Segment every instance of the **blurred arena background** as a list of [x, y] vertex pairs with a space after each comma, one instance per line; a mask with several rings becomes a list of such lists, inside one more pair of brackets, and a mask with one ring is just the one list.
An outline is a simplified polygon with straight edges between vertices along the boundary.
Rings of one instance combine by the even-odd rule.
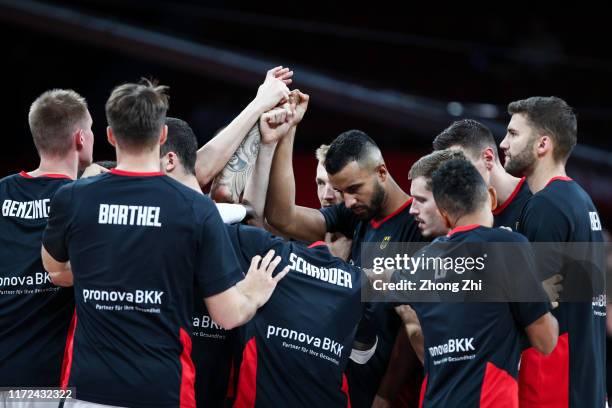
[[253, 4], [239, 7], [222, 2], [109, 0], [99, 1], [0, 1], [0, 41], [2, 52], [2, 142], [0, 176], [37, 167], [38, 160], [26, 121], [29, 105], [42, 91], [52, 88], [73, 88], [87, 98], [94, 121], [94, 160], [114, 159], [113, 149], [106, 143], [104, 104], [113, 86], [147, 76], [170, 86], [171, 106], [169, 114], [190, 122], [202, 146], [252, 99], [268, 68], [278, 65], [290, 66], [295, 72], [293, 86], [311, 95], [309, 110], [298, 131], [294, 164], [299, 204], [317, 207], [314, 151], [321, 143], [328, 143], [342, 131], [361, 128], [378, 142], [394, 178], [408, 191], [407, 171], [414, 160], [431, 150], [432, 138], [453, 121], [467, 116], [485, 122], [501, 141], [508, 119], [506, 106], [510, 101], [536, 95], [557, 95], [575, 108], [579, 122], [579, 144], [569, 162], [568, 172], [591, 194], [607, 226], [612, 222], [612, 142], [609, 134], [612, 115], [612, 56], [606, 31], [610, 23], [606, 14], [541, 18], [527, 12], [494, 16], [402, 13], [392, 6], [378, 11], [328, 2], [323, 8], [309, 2]]

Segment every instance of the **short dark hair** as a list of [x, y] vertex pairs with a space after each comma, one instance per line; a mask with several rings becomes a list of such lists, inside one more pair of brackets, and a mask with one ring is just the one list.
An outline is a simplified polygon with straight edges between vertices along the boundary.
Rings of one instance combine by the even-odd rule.
[[577, 123], [576, 116], [572, 108], [563, 100], [555, 96], [547, 97], [541, 97], [538, 96], [512, 102], [508, 106], [508, 114], [524, 114], [529, 124], [539, 133], [546, 133], [550, 135], [554, 142], [553, 157], [557, 162], [562, 161], [566, 161], [577, 142]]
[[477, 156], [485, 148], [492, 147], [497, 158], [497, 146], [492, 133], [487, 126], [473, 119], [464, 119], [454, 122], [447, 128], [440, 133], [433, 141], [433, 150], [442, 150], [447, 149], [453, 146], [458, 146], [469, 151], [473, 155]]
[[432, 192], [438, 208], [446, 212], [454, 217], [458, 217], [475, 212], [487, 198], [488, 192], [487, 186], [479, 172], [469, 161], [460, 159], [453, 159], [442, 164], [439, 169], [432, 174]]
[[191, 127], [184, 121], [180, 119], [171, 117], [167, 117], [165, 122], [168, 127], [167, 140], [161, 147], [160, 155], [163, 156], [171, 151], [177, 154], [181, 162], [183, 167], [187, 173], [195, 175], [195, 166], [197, 154], [197, 139]]
[[87, 118], [88, 110], [87, 103], [83, 97], [71, 89], [52, 89], [41, 94], [32, 104], [29, 111], [28, 120], [34, 143], [39, 154], [46, 154], [54, 156], [62, 156], [68, 152], [72, 143], [71, 136], [79, 122]]
[[129, 150], [137, 150], [154, 145], [157, 141], [166, 117], [166, 113], [169, 106], [167, 92], [168, 87], [162, 86], [143, 78], [138, 84], [131, 83], [120, 85], [113, 90], [105, 106], [107, 120], [118, 142], [125, 148]]
[[365, 160], [369, 158], [374, 150], [380, 152], [375, 142], [365, 133], [359, 130], [350, 130], [340, 134], [330, 145], [325, 158], [325, 168], [328, 174], [335, 174], [342, 170], [347, 164], [353, 161], [363, 164]]
[[458, 159], [467, 160], [463, 152], [453, 149], [447, 149], [443, 150], [435, 151], [425, 156], [421, 157], [418, 161], [414, 163], [409, 171], [408, 177], [411, 181], [419, 177], [424, 177], [426, 180], [426, 186], [430, 191], [432, 187], [431, 181], [432, 175], [441, 165], [450, 160]]

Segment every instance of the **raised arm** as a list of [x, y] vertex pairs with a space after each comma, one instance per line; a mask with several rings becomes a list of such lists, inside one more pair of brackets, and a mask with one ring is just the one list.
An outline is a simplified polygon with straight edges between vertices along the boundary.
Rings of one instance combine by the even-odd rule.
[[290, 104], [287, 108], [276, 108], [263, 114], [260, 119], [259, 124], [260, 129], [265, 128], [262, 134], [261, 142], [255, 165], [247, 181], [244, 192], [243, 200], [243, 204], [250, 206], [252, 217], [252, 224], [261, 227], [265, 227], [264, 216], [264, 211], [267, 191], [269, 182], [270, 170], [278, 140], [287, 134], [290, 127], [290, 120], [294, 112]]
[[288, 68], [276, 67], [267, 72], [264, 82], [259, 88], [256, 96], [238, 116], [226, 127], [201, 148], [197, 151], [196, 170], [196, 176], [200, 185], [205, 186], [221, 171], [249, 131], [258, 120], [261, 114], [277, 105], [282, 99], [287, 97], [289, 93], [287, 85], [291, 83], [292, 72]]
[[[291, 120], [292, 126], [287, 135], [280, 140], [277, 146], [271, 169], [265, 211], [266, 221], [285, 236], [307, 241], [323, 240], [327, 229], [325, 220], [321, 212], [315, 209], [295, 205], [295, 183], [292, 160], [294, 138], [297, 125], [302, 118], [307, 108], [309, 96], [297, 91], [299, 98], [296, 105], [295, 114]], [[261, 128], [261, 132], [265, 132], [265, 128]]]

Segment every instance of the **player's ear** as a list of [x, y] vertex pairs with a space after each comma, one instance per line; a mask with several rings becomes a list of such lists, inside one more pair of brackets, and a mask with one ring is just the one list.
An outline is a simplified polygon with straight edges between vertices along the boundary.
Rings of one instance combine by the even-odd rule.
[[377, 176], [381, 182], [384, 182], [388, 176], [388, 171], [385, 164], [383, 163], [379, 165], [378, 165], [376, 169]]
[[84, 145], [84, 137], [83, 130], [79, 128], [74, 132], [73, 136], [73, 140], [76, 147], [77, 151], [81, 151], [83, 149]]
[[161, 132], [159, 139], [159, 142], [160, 146], [164, 144], [165, 143], [167, 139], [167, 135], [168, 129], [167, 125], [164, 125]]
[[536, 141], [535, 148], [537, 156], [540, 157], [544, 156], [550, 151], [551, 153], [553, 148], [552, 144], [552, 140], [550, 136], [546, 135], [541, 135]]
[[110, 144], [114, 147], [116, 147], [116, 140], [112, 130], [110, 126], [107, 126], [107, 139], [109, 143]]
[[177, 157], [175, 153], [173, 152], [169, 152], [161, 158], [162, 163], [162, 167], [166, 168], [165, 169], [165, 172], [168, 173], [172, 172], [176, 167], [177, 163]]
[[482, 153], [482, 154], [485, 164], [487, 171], [491, 171], [493, 167], [495, 161], [495, 157], [496, 157], [495, 153], [491, 147], [487, 147]]
[[491, 186], [488, 187], [488, 192], [491, 206], [490, 204], [491, 211], [493, 211], [496, 207], [497, 209], [497, 201], [496, 190]]

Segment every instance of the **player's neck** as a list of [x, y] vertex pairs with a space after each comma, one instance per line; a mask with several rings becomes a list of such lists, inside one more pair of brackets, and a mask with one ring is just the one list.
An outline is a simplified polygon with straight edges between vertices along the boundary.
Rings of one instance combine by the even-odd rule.
[[534, 194], [545, 188], [548, 183], [553, 177], [566, 176], [565, 166], [564, 164], [553, 161], [551, 157], [541, 158], [536, 165], [531, 175], [527, 176], [527, 181], [531, 190]]
[[479, 225], [487, 227], [493, 227], [493, 217], [491, 211], [487, 208], [483, 208], [475, 213], [467, 214], [462, 216], [457, 219], [452, 227], [453, 229], [459, 227], [473, 225]]
[[409, 195], [403, 191], [399, 185], [390, 177], [389, 178], [387, 192], [385, 201], [384, 201], [382, 206], [381, 213], [378, 218], [383, 218], [393, 213], [399, 209], [403, 205], [404, 205], [409, 198]]
[[198, 182], [196, 176], [192, 174], [185, 174], [181, 176], [179, 181], [186, 186], [198, 192], [199, 193], [203, 194], [202, 190], [199, 183]]
[[62, 174], [76, 180], [78, 169], [78, 160], [76, 155], [70, 155], [62, 158], [48, 157], [42, 156], [39, 165], [39, 167], [35, 170], [28, 173], [33, 177], [38, 177], [47, 174]]
[[506, 172], [501, 166], [494, 166], [494, 167], [491, 173], [491, 186], [495, 189], [497, 196], [497, 204], [500, 205], [507, 201], [508, 198], [512, 195], [521, 179], [513, 176]]
[[154, 151], [150, 151], [140, 154], [131, 154], [117, 149], [117, 164], [116, 169], [132, 172], [146, 173], [153, 172], [160, 172], [161, 168], [158, 150]]

